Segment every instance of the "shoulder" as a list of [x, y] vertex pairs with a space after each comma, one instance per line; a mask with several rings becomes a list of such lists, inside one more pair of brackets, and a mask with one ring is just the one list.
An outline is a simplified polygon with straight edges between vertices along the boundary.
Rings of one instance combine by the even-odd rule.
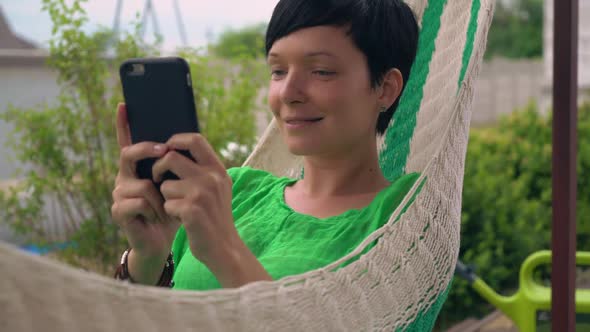
[[[390, 191], [391, 191], [403, 197], [409, 192], [416, 183], [419, 178], [420, 178], [421, 174], [416, 172], [405, 174], [400, 176], [391, 182], [390, 187]], [[422, 183], [420, 187], [424, 184]], [[419, 187], [418, 191], [421, 189]]]
[[226, 171], [230, 176], [234, 184], [241, 183], [247, 181], [254, 181], [263, 179], [275, 176], [266, 171], [252, 168], [248, 166], [244, 166], [242, 167], [236, 167], [230, 168]]
[[[381, 205], [387, 207], [389, 209], [397, 207], [411, 190], [416, 183], [416, 182], [420, 177], [420, 173], [413, 172], [413, 173], [404, 174], [391, 181], [390, 186], [382, 192], [384, 193], [378, 196], [376, 200], [381, 201]], [[422, 184], [414, 194], [414, 196], [420, 191]]]
[[275, 182], [280, 179], [269, 172], [249, 167], [235, 167], [227, 170], [227, 172], [231, 179], [233, 184], [233, 189], [234, 193], [246, 189], [253, 189], [263, 185]]
[[391, 185], [394, 186], [401, 187], [405, 188], [409, 190], [414, 184], [417, 181], [421, 174], [417, 172], [414, 172], [402, 175], [391, 182]]
[[282, 194], [281, 189], [289, 178], [280, 178], [269, 172], [248, 167], [230, 168], [228, 172], [233, 182], [232, 191], [232, 210], [234, 218], [237, 221], [248, 215], [252, 216], [263, 211], [268, 211], [279, 201]]

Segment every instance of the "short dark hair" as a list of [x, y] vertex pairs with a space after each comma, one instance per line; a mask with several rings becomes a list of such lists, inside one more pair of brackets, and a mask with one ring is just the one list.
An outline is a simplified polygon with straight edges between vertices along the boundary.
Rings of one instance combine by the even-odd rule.
[[[370, 75], [371, 85], [373, 89], [383, 82], [384, 76], [390, 69], [397, 68], [401, 72], [404, 82], [404, 90], [408, 80], [411, 67], [416, 55], [419, 29], [414, 14], [407, 4], [400, 0], [280, 0], [273, 12], [266, 34], [266, 57], [276, 41], [300, 29], [317, 26], [350, 26], [348, 33], [356, 46], [366, 57]], [[399, 97], [386, 112], [380, 114], [377, 124], [377, 132], [383, 135], [399, 103]]]

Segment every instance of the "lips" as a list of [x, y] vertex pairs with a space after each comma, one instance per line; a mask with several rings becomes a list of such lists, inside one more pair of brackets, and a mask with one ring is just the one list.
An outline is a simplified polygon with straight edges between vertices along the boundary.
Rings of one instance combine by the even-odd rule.
[[285, 127], [289, 130], [304, 130], [313, 127], [324, 118], [322, 117], [285, 117], [284, 119], [285, 123]]
[[323, 119], [323, 117], [297, 117], [295, 118], [286, 118], [284, 121], [288, 124], [295, 124], [310, 123], [317, 122]]

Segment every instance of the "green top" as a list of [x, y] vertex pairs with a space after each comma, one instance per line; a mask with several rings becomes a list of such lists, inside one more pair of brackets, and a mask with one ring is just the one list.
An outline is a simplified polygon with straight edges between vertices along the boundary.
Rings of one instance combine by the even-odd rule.
[[[243, 240], [274, 280], [291, 275], [299, 274], [325, 266], [339, 259], [354, 249], [370, 234], [385, 224], [419, 176], [416, 172], [404, 175], [393, 181], [390, 186], [382, 190], [368, 206], [362, 209], [353, 209], [336, 216], [325, 218], [319, 218], [295, 212], [284, 202], [284, 187], [294, 184], [298, 179], [280, 178], [267, 172], [246, 167], [241, 167], [227, 170], [233, 181], [233, 194], [232, 205], [235, 224], [239, 234]], [[207, 267], [192, 255], [184, 227], [180, 227], [172, 246], [176, 266], [173, 278], [175, 289], [198, 290], [208, 290], [222, 288], [217, 280]]]

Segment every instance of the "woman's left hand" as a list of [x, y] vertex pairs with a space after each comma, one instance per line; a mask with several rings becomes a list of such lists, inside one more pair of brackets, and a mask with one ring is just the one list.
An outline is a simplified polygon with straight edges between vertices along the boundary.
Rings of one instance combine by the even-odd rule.
[[[163, 182], [160, 189], [165, 199], [164, 208], [167, 214], [180, 220], [184, 226], [190, 243], [190, 248], [194, 256], [208, 266], [213, 263], [222, 259], [237, 247], [242, 245], [241, 240], [234, 225], [232, 210], [232, 182], [224, 166], [204, 137], [199, 134], [189, 133], [183, 133], [172, 136], [166, 144], [170, 151], [153, 165], [153, 177], [156, 182], [160, 182], [163, 175], [166, 171], [170, 171], [178, 176], [180, 180], [168, 180]], [[196, 161], [191, 160], [175, 150], [187, 150]]]

